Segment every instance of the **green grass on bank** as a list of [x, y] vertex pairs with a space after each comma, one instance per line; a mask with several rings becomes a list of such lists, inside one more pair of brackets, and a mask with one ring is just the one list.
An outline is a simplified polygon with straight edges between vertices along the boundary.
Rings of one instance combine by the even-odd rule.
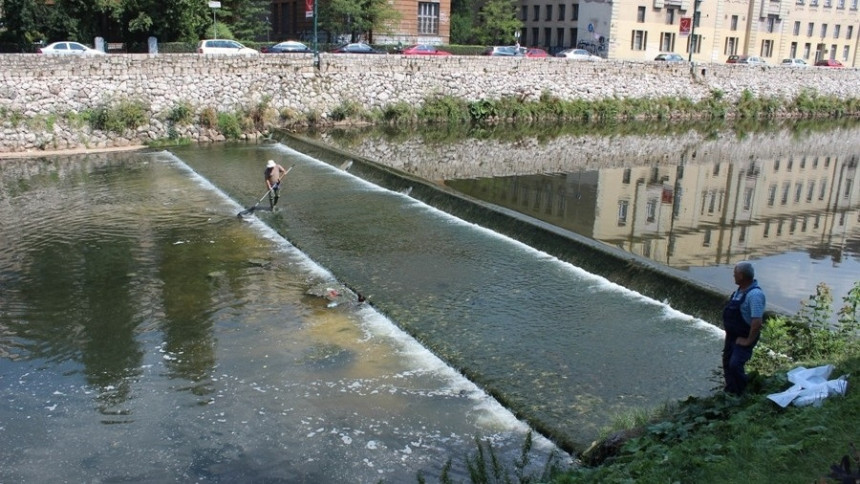
[[[860, 284], [858, 280], [843, 301], [843, 305], [834, 316], [829, 288], [822, 284], [796, 315], [769, 319], [748, 368], [752, 378], [746, 394], [740, 397], [719, 393], [707, 398], [692, 398], [666, 407], [652, 415], [634, 419], [639, 424], [618, 430], [608, 440], [623, 434], [623, 438], [610, 456], [602, 456], [599, 462], [591, 462], [588, 455], [582, 456], [582, 464], [573, 469], [559, 470], [550, 465], [538, 475], [522, 475], [520, 462], [501, 467], [488, 450], [481, 448], [466, 460], [470, 470], [477, 467], [485, 472], [470, 473], [471, 483], [548, 483], [557, 484], [590, 483], [799, 483], [860, 483], [860, 455], [854, 446], [860, 446], [860, 391], [855, 384], [860, 368]], [[833, 395], [812, 406], [782, 408], [766, 398], [768, 394], [783, 392], [791, 386], [785, 373], [799, 366], [810, 368], [825, 364], [835, 365], [830, 380], [846, 374], [849, 382], [846, 396]], [[451, 482], [443, 475], [441, 482]]]

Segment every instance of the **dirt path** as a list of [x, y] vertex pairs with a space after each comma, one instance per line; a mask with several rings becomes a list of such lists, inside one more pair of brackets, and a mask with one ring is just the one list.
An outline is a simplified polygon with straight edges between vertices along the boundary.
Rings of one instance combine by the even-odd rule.
[[16, 152], [0, 152], [0, 160], [7, 159], [34, 158], [38, 157], [62, 155], [68, 155], [96, 153], [123, 151], [130, 151], [141, 150], [147, 148], [145, 145], [130, 145], [121, 147], [97, 148], [90, 149], [84, 148], [80, 148], [64, 150], [39, 150]]

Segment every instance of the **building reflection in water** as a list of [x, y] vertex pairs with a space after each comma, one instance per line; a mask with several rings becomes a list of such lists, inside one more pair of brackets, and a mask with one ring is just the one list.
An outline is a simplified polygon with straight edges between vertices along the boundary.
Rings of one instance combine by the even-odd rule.
[[[806, 155], [734, 160], [719, 156], [700, 155], [692, 150], [674, 163], [664, 162], [650, 166], [625, 166], [576, 171], [558, 174], [524, 175], [477, 179], [448, 180], [446, 184], [466, 194], [516, 211], [677, 269], [688, 270], [699, 267], [729, 266], [741, 260], [755, 260], [796, 251], [807, 252], [815, 260], [829, 259], [834, 266], [842, 263], [846, 252], [857, 255], [860, 235], [860, 195], [856, 181], [858, 155]], [[730, 274], [721, 269], [710, 283], [730, 281]], [[783, 306], [792, 310], [792, 295], [785, 295]], [[804, 295], [815, 293], [813, 284]]]

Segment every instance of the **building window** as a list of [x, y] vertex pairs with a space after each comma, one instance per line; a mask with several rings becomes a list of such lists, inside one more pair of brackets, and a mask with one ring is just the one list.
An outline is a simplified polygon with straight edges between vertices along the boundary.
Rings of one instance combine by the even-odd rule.
[[642, 51], [646, 50], [647, 38], [647, 31], [641, 30], [634, 30], [632, 33], [631, 50], [636, 51]]
[[670, 8], [666, 10], [666, 23], [672, 25], [670, 24], [674, 24], [675, 14], [675, 10]]
[[807, 36], [811, 37], [814, 33], [814, 24], [815, 23], [811, 22], [809, 24], [808, 22]]
[[570, 36], [570, 44], [571, 46], [575, 46], [578, 40], [578, 29], [576, 28], [572, 28], [569, 30]]
[[700, 53], [701, 36], [697, 34], [695, 35], [688, 36], [687, 44], [687, 48], [686, 52], [690, 53], [692, 48], [692, 53]]
[[817, 7], [819, 2], [817, 1], [819, 0], [810, 0], [810, 6], [815, 7]]
[[656, 219], [657, 207], [658, 205], [656, 197], [648, 200], [646, 206], [646, 222], [654, 222]]
[[564, 28], [557, 28], [556, 30], [557, 40], [556, 46], [557, 45], [561, 46], [565, 45], [564, 40]]
[[558, 10], [559, 14], [558, 15], [558, 19], [559, 21], [563, 21], [565, 20], [566, 10], [566, 5], [564, 4], [559, 4], [558, 6]]
[[418, 33], [427, 35], [428, 34], [439, 35], [440, 3], [418, 2]]
[[548, 28], [544, 28], [544, 32], [543, 45], [548, 47], [550, 43], [551, 39], [551, 28], [546, 27]]
[[803, 192], [803, 186], [802, 182], [796, 182], [795, 187], [795, 192], [794, 203], [797, 204], [801, 201]]
[[766, 20], [766, 29], [768, 33], [773, 33], [775, 30], [776, 18], [773, 16], [768, 16]]
[[841, 31], [841, 26], [840, 24], [836, 24], [834, 27], [833, 36], [834, 39], [838, 39], [840, 35]]
[[805, 45], [804, 43], [804, 53], [803, 58], [808, 60], [810, 57], [811, 49], [811, 45], [810, 43], [806, 43]]
[[852, 3], [851, 10], [858, 10], [858, 0], [852, 0]]
[[800, 21], [796, 21], [794, 24], [793, 35], [798, 36], [800, 31], [800, 25], [801, 25]]
[[739, 19], [737, 15], [732, 15], [731, 17], [730, 26], [730, 30], [733, 31], [737, 31], [738, 27], [738, 21]]
[[572, 15], [571, 20], [574, 21], [578, 21], [579, 5], [580, 4], [572, 4]]
[[546, 15], [545, 19], [546, 21], [550, 21], [552, 20], [553, 6], [551, 5], [546, 5]]
[[815, 182], [816, 181], [812, 180], [809, 185], [806, 200], [808, 203], [813, 201], [815, 190]]
[[840, 9], [845, 9], [845, 0], [838, 0], [837, 4], [837, 8]]
[[646, 8], [647, 7], [641, 6], [639, 8], [638, 6], [637, 17], [637, 22], [640, 23], [644, 23], [645, 20]]
[[846, 62], [849, 60], [849, 55], [850, 49], [847, 45], [843, 47], [843, 56], [842, 54], [843, 59], [842, 60]]
[[527, 5], [526, 7], [525, 5], [521, 7], [521, 20], [525, 22], [526, 21], [528, 20], [527, 15]]
[[704, 230], [703, 235], [703, 246], [706, 247], [710, 246], [711, 236], [711, 228], [710, 230], [709, 228]]
[[793, 58], [797, 57], [797, 49], [798, 45], [797, 42], [792, 42], [790, 46], [790, 50], [789, 57]]
[[837, 55], [837, 45], [833, 44], [830, 47], [830, 59], [836, 59]]
[[770, 206], [774, 206], [777, 190], [777, 184], [773, 184], [769, 187], [768, 192], [767, 205]]
[[539, 5], [534, 5], [533, 8], [533, 15], [532, 20], [535, 21], [539, 21], [539, 17], [540, 7]]
[[536, 46], [539, 42], [539, 28], [535, 27], [534, 27], [530, 30], [532, 31], [531, 36], [531, 44]]
[[786, 205], [788, 201], [790, 194], [790, 190], [791, 186], [790, 182], [785, 182], [783, 186], [783, 188], [781, 198], [781, 205]]
[[799, 5], [804, 5], [804, 0], [796, 0], [796, 4]]
[[618, 201], [618, 218], [617, 223], [620, 227], [626, 225], [629, 205], [629, 201], [625, 200]]
[[824, 6], [827, 8], [831, 8], [832, 6], [832, 0], [825, 0], [824, 2]]
[[661, 35], [660, 44], [660, 48], [662, 52], [670, 52], [674, 51], [675, 33], [663, 32]]
[[736, 37], [726, 37], [725, 50], [724, 55], [733, 55], [737, 54], [738, 44], [740, 39]]
[[762, 41], [761, 53], [760, 56], [768, 58], [772, 57], [773, 45], [773, 40], [766, 39]]
[[847, 28], [846, 37], [848, 40], [852, 39], [853, 35], [853, 25], [849, 25]]
[[820, 33], [821, 38], [822, 38], [826, 37], [828, 29], [828, 24], [822, 24], [821, 27], [821, 35]]
[[750, 187], [745, 188], [743, 203], [743, 211], [750, 211], [752, 206], [754, 190]]

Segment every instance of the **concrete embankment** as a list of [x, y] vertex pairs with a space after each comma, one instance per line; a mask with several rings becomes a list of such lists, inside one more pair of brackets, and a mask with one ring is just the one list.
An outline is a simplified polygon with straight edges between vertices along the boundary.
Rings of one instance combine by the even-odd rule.
[[[247, 119], [269, 116], [274, 126], [289, 120], [312, 118], [325, 119], [342, 106], [351, 105], [367, 110], [403, 102], [415, 107], [431, 96], [448, 96], [469, 101], [513, 96], [529, 102], [547, 94], [562, 100], [596, 100], [618, 98], [685, 98], [698, 102], [718, 90], [731, 102], [749, 91], [753, 96], [793, 99], [805, 90], [842, 99], [857, 97], [859, 69], [749, 67], [732, 65], [610, 61], [600, 62], [572, 62], [563, 58], [513, 59], [474, 56], [424, 58], [395, 55], [377, 56], [322, 54], [319, 70], [314, 65], [312, 56], [284, 56], [224, 57], [189, 54], [163, 55], [115, 55], [93, 58], [69, 58], [31, 54], [0, 55], [0, 152], [8, 152], [120, 147], [171, 138], [185, 138], [202, 143], [225, 139], [224, 127], [213, 113], [244, 113]], [[134, 114], [133, 129], [94, 129], [91, 119], [107, 108], [120, 106], [118, 116]], [[145, 109], [143, 113], [122, 113], [122, 102], [134, 102]], [[239, 126], [245, 136], [258, 136], [259, 126]]]

